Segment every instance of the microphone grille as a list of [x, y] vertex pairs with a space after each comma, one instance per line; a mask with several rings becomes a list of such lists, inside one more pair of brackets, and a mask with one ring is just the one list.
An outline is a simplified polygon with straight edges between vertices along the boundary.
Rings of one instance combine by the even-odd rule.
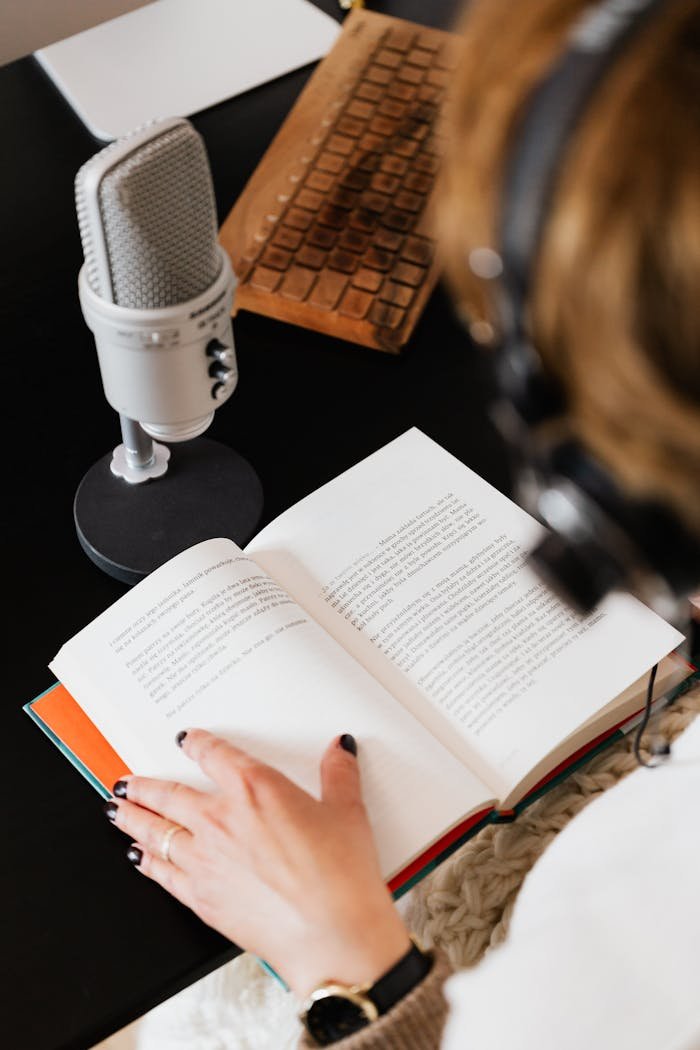
[[90, 159], [78, 172], [75, 183], [77, 212], [89, 285], [98, 295], [124, 307], [146, 309], [172, 306], [200, 295], [217, 279], [222, 264], [217, 247], [217, 217], [211, 174], [203, 140], [187, 120], [154, 122], [114, 142]]

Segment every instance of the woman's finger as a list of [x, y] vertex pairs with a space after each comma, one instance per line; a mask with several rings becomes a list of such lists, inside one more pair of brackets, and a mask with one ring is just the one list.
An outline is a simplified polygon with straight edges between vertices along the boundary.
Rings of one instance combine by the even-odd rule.
[[202, 804], [208, 797], [205, 793], [177, 782], [137, 776], [129, 776], [116, 783], [112, 792], [118, 797], [146, 808], [172, 821], [192, 830], [202, 809]]
[[203, 772], [220, 787], [224, 789], [239, 785], [242, 774], [249, 774], [254, 771], [268, 770], [272, 775], [271, 768], [258, 761], [245, 751], [236, 747], [222, 738], [202, 729], [189, 729], [184, 735], [179, 734], [178, 739], [183, 751], [200, 766]]
[[164, 861], [172, 864], [179, 868], [187, 868], [192, 846], [192, 835], [187, 829], [140, 806], [125, 800], [113, 800], [105, 806], [106, 815], [114, 822], [117, 827], [139, 843], [149, 854], [159, 857]]
[[158, 856], [150, 852], [139, 842], [133, 842], [127, 853], [127, 857], [140, 872], [160, 885], [175, 898], [188, 907], [192, 907], [189, 880], [179, 867], [163, 860]]

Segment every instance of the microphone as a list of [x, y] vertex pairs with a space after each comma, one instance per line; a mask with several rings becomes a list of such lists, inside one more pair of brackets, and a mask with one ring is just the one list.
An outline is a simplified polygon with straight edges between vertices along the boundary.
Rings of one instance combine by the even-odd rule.
[[192, 125], [182, 117], [151, 122], [111, 144], [82, 165], [75, 178], [76, 208], [85, 261], [79, 275], [79, 298], [87, 325], [94, 333], [104, 392], [109, 404], [121, 415], [138, 422], [149, 436], [172, 442], [188, 440], [206, 431], [216, 409], [231, 396], [238, 379], [230, 315], [235, 281], [228, 256], [217, 243], [217, 219], [212, 181], [204, 144]]
[[[80, 545], [96, 565], [122, 582], [133, 584], [172, 556], [201, 540], [222, 535], [243, 546], [251, 536], [262, 511], [262, 485], [250, 464], [230, 448], [201, 437], [213, 420], [215, 410], [229, 399], [239, 381], [231, 317], [236, 281], [228, 255], [219, 244], [213, 181], [203, 140], [187, 119], [173, 117], [149, 122], [106, 146], [83, 165], [75, 176], [75, 202], [84, 258], [78, 277], [78, 294], [84, 318], [94, 336], [104, 395], [120, 417], [122, 443], [85, 473], [74, 498], [74, 519]], [[176, 450], [172, 452], [159, 441], [174, 443]]]

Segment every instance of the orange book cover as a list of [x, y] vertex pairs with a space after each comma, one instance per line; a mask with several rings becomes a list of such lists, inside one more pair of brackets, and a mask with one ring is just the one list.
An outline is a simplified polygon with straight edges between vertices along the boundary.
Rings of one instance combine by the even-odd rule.
[[61, 683], [57, 683], [25, 706], [25, 710], [52, 740], [61, 751], [98, 791], [105, 798], [111, 798], [112, 787], [121, 776], [132, 772]]

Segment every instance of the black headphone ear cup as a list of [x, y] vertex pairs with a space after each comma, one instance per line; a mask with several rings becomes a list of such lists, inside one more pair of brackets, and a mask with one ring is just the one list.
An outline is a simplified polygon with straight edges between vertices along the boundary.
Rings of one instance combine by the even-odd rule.
[[571, 439], [537, 447], [517, 473], [530, 485], [526, 508], [550, 530], [529, 558], [533, 566], [549, 586], [582, 612], [590, 612], [611, 590], [631, 590], [666, 619], [678, 620], [680, 606], [700, 578], [700, 542], [673, 510], [654, 501], [634, 498], [622, 489], [606, 468], [577, 441]]
[[581, 615], [589, 615], [609, 591], [622, 583], [623, 574], [613, 558], [592, 540], [583, 540], [574, 544], [556, 532], [548, 532], [528, 556], [527, 561], [550, 589]]
[[496, 353], [495, 365], [498, 388], [528, 427], [563, 414], [565, 408], [565, 398], [560, 385], [544, 372], [539, 356], [528, 341], [524, 338], [506, 341]]

